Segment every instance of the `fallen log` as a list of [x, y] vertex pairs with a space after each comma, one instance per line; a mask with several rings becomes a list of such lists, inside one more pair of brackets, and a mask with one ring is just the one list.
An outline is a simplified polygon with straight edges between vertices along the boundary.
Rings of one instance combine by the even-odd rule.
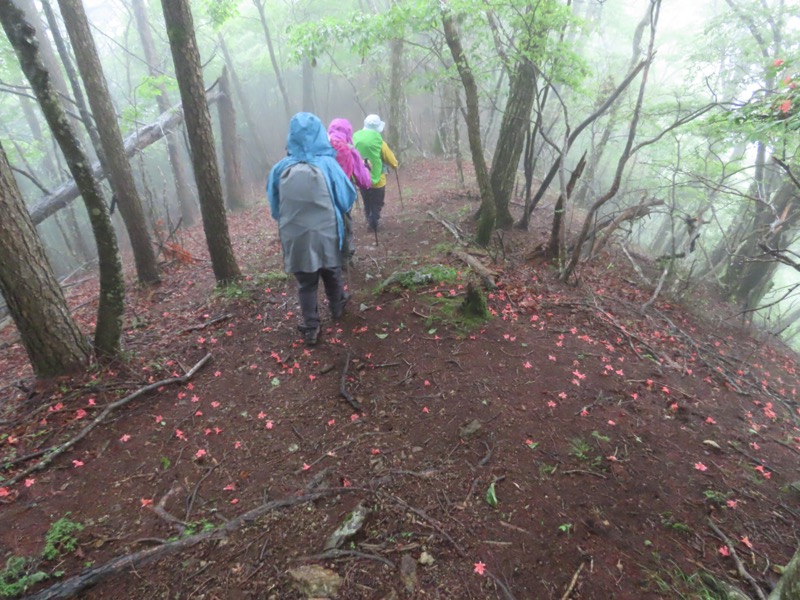
[[28, 597], [27, 600], [50, 600], [70, 598], [110, 576], [141, 566], [169, 555], [192, 547], [204, 541], [221, 539], [232, 533], [244, 524], [253, 522], [258, 518], [274, 510], [300, 505], [313, 501], [330, 492], [315, 492], [313, 493], [267, 502], [227, 522], [219, 528], [186, 537], [151, 548], [116, 558], [101, 566], [92, 568]]
[[[184, 116], [182, 107], [178, 106], [160, 115], [156, 121], [141, 128], [124, 139], [124, 145], [126, 156], [131, 157], [138, 152], [155, 143], [183, 122]], [[73, 179], [69, 180], [56, 188], [49, 194], [40, 199], [29, 211], [33, 224], [37, 225], [69, 204], [80, 196], [79, 190]], [[101, 180], [107, 176], [99, 162], [93, 162], [91, 171], [96, 179]], [[222, 94], [213, 87], [206, 92], [206, 98], [209, 105], [215, 103]]]

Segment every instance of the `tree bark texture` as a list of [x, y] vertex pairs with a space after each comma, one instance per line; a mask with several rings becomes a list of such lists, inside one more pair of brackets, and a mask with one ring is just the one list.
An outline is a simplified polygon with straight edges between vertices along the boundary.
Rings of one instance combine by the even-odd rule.
[[469, 143], [481, 197], [480, 218], [476, 239], [478, 244], [485, 245], [490, 241], [495, 225], [495, 202], [483, 152], [480, 127], [480, 112], [478, 90], [473, 74], [463, 50], [458, 30], [449, 9], [445, 8], [442, 13], [442, 20], [446, 41], [460, 76], [465, 93], [466, 113], [466, 120]]
[[217, 105], [219, 117], [222, 148], [223, 167], [225, 180], [226, 204], [230, 210], [239, 210], [246, 207], [244, 189], [242, 178], [239, 142], [237, 133], [236, 116], [227, 69], [224, 67], [220, 80], [220, 89], [221, 95]]
[[[187, 172], [189, 168], [180, 149], [180, 141], [176, 132], [172, 131], [166, 134], [166, 139], [169, 158], [175, 182], [176, 194], [181, 213], [182, 223], [187, 227], [192, 225], [196, 222], [197, 212], [190, 181]], [[132, 7], [148, 72], [151, 77], [156, 77], [160, 74], [157, 68], [158, 62], [151, 33], [146, 6], [144, 0], [131, 0]], [[159, 85], [160, 94], [156, 96], [156, 102], [160, 113], [164, 113], [170, 110], [171, 104], [165, 85]]]
[[81, 0], [58, 0], [61, 11], [76, 57], [76, 61], [85, 86], [107, 164], [110, 180], [132, 247], [136, 269], [139, 281], [147, 286], [160, 281], [154, 248], [148, 229], [140, 197], [136, 188], [130, 164], [127, 158], [115, 111], [89, 25]]
[[[179, 106], [163, 114], [154, 122], [140, 128], [125, 139], [124, 143], [126, 156], [130, 157], [155, 143], [183, 122], [184, 118], [183, 108]], [[69, 180], [41, 199], [29, 209], [33, 222], [37, 225], [53, 214], [59, 211], [80, 196], [80, 192], [74, 180]], [[93, 176], [99, 179], [106, 178], [106, 173], [98, 161], [91, 165]], [[217, 101], [219, 97], [219, 92], [213, 91], [206, 94], [206, 101], [210, 105]]]
[[[260, 20], [264, 33], [270, 60], [276, 77], [276, 81], [283, 101], [287, 121], [291, 118], [292, 114], [291, 106], [282, 74], [274, 49], [271, 35], [264, 8], [264, 0], [252, 0], [258, 10]], [[304, 111], [305, 109], [305, 62], [303, 63], [304, 83]], [[242, 102], [244, 102], [244, 97], [240, 95]], [[227, 48], [225, 50], [226, 55], [227, 57]]]
[[399, 156], [405, 146], [405, 129], [404, 106], [405, 102], [404, 87], [404, 42], [401, 37], [390, 41], [391, 67], [389, 93], [389, 128], [387, 134], [387, 143], [394, 150], [395, 154]]
[[168, 35], [183, 105], [200, 203], [205, 234], [217, 283], [226, 284], [240, 276], [230, 240], [215, 149], [210, 113], [205, 98], [199, 53], [194, 32], [193, 20], [188, 0], [161, 0]]
[[565, 206], [572, 194], [574, 188], [577, 182], [580, 178], [586, 165], [586, 153], [585, 151], [572, 173], [566, 188], [566, 199], [563, 194], [558, 197], [554, 210], [553, 222], [551, 229], [551, 234], [547, 249], [547, 256], [552, 259], [557, 259], [561, 257], [561, 252], [564, 241], [564, 220]]
[[12, 173], [4, 150], [0, 145], [0, 289], [19, 332], [37, 377], [53, 377], [81, 371], [88, 361], [90, 354], [89, 346], [71, 315], [62, 291], [46, 257], [44, 249], [31, 221]]
[[496, 226], [503, 228], [510, 227], [514, 221], [509, 209], [509, 206], [527, 130], [529, 126], [535, 91], [535, 67], [528, 59], [521, 58], [510, 84], [509, 97], [504, 111], [491, 170], [491, 183], [497, 211]]
[[88, 159], [58, 99], [58, 95], [40, 58], [33, 28], [25, 19], [23, 12], [9, 2], [0, 2], [0, 19], [6, 34], [20, 62], [22, 69], [31, 85], [53, 134], [59, 145], [84, 199], [96, 241], [100, 275], [100, 296], [95, 335], [95, 351], [104, 356], [112, 356], [118, 353], [124, 306], [124, 283], [116, 237], [101, 190], [91, 171]]

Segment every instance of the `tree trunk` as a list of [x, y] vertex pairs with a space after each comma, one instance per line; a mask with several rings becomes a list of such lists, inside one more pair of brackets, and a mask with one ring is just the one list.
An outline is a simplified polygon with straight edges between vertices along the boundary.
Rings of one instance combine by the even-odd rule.
[[577, 182], [580, 178], [586, 165], [586, 153], [585, 151], [572, 173], [566, 188], [566, 198], [563, 194], [558, 197], [555, 207], [550, 239], [547, 248], [547, 256], [552, 259], [557, 259], [561, 258], [564, 241], [564, 222], [565, 205], [570, 198]]
[[223, 285], [231, 282], [241, 275], [236, 262], [230, 240], [215, 149], [210, 113], [206, 102], [198, 49], [195, 36], [192, 16], [188, 0], [161, 0], [168, 35], [183, 105], [197, 186], [199, 194], [204, 230], [216, 280]]
[[54, 42], [73, 92], [76, 105], [84, 128], [88, 133], [92, 147], [101, 163], [105, 164], [105, 158], [97, 129], [85, 99], [78, 75], [72, 63], [68, 49], [61, 33], [53, 10], [49, 0], [41, 0], [42, 4]]
[[48, 262], [43, 248], [25, 207], [2, 146], [0, 146], [0, 289], [19, 332], [37, 377], [54, 377], [82, 370], [88, 361], [90, 350], [84, 337], [71, 315], [62, 291]]
[[442, 20], [446, 41], [460, 76], [465, 93], [466, 109], [466, 119], [469, 143], [481, 197], [480, 218], [476, 239], [478, 244], [485, 245], [490, 241], [495, 225], [495, 203], [483, 153], [480, 125], [480, 112], [478, 90], [476, 82], [462, 47], [458, 30], [451, 14], [445, 7], [442, 13]]
[[125, 151], [116, 116], [100, 61], [81, 0], [58, 0], [61, 11], [76, 57], [76, 61], [85, 85], [105, 157], [108, 164], [109, 179], [130, 239], [139, 281], [146, 285], [154, 284], [160, 281], [154, 248], [147, 226], [144, 212]]
[[227, 68], [223, 68], [222, 74], [220, 78], [220, 86], [221, 96], [217, 106], [219, 116], [224, 176], [225, 177], [226, 205], [231, 210], [240, 210], [246, 207], [244, 195], [244, 187], [242, 181], [240, 154], [236, 122], [236, 115], [231, 94], [231, 88], [227, 72]]
[[[593, 220], [598, 210], [615, 196], [620, 186], [625, 167], [631, 155], [641, 113], [648, 78], [654, 55], [656, 28], [660, 11], [661, 0], [654, 0], [650, 7], [651, 15], [651, 33], [647, 53], [647, 59], [639, 65], [644, 64], [638, 95], [630, 123], [626, 143], [618, 161], [614, 177], [609, 189], [606, 193], [595, 201], [587, 212], [582, 227], [567, 263], [559, 274], [560, 281], [567, 282], [580, 261], [583, 245], [587, 238]], [[558, 162], [563, 159], [562, 155]]]
[[[177, 133], [173, 131], [166, 134], [166, 139], [169, 158], [174, 177], [177, 197], [183, 225], [187, 227], [195, 224], [197, 214], [195, 202], [187, 172], [189, 168], [180, 149], [180, 145]], [[144, 0], [132, 0], [132, 7], [149, 75], [156, 78], [160, 73], [157, 67], [158, 62], [151, 34], [147, 11]], [[165, 85], [160, 85], [156, 101], [160, 113], [165, 113], [172, 107]]]
[[[264, 33], [271, 64], [275, 73], [276, 79], [284, 105], [285, 114], [288, 121], [292, 115], [291, 107], [280, 67], [275, 54], [270, 31], [266, 17], [264, 7], [264, 0], [252, 0], [258, 10], [261, 23]], [[304, 82], [304, 94], [303, 101], [305, 110], [306, 101], [305, 92], [305, 76], [306, 60], [303, 64]], [[244, 97], [240, 95], [240, 99], [244, 102]], [[227, 48], [225, 51], [227, 57]]]
[[496, 223], [497, 227], [504, 228], [510, 227], [514, 221], [509, 209], [509, 206], [527, 130], [529, 125], [535, 90], [535, 67], [529, 60], [522, 58], [511, 80], [508, 100], [504, 111], [491, 169], [491, 184], [497, 210]]
[[[45, 68], [50, 74], [51, 82], [57, 93], [62, 99], [67, 101], [71, 100], [66, 82], [61, 71], [61, 67], [46, 33], [46, 29], [33, 0], [14, 0], [15, 4], [23, 11], [25, 19], [35, 30], [35, 37], [38, 42], [39, 54]], [[80, 140], [85, 140], [82, 133], [84, 125], [81, 120], [73, 116], [69, 116], [75, 131]]]
[[[779, 263], [757, 260], [764, 252], [758, 248], [763, 244], [780, 249], [786, 244], [783, 240], [792, 239], [792, 234], [800, 217], [800, 197], [797, 186], [788, 178], [775, 194], [771, 209], [763, 208], [756, 217], [754, 225], [747, 241], [739, 252], [735, 253], [728, 271], [736, 278], [727, 279], [730, 283], [731, 296], [744, 309], [752, 309], [757, 307], [769, 289], [769, 285]], [[775, 214], [782, 220], [776, 225]]]
[[219, 34], [220, 47], [231, 78], [233, 89], [238, 99], [249, 135], [255, 147], [255, 156], [250, 156], [248, 164], [252, 173], [251, 180], [256, 181], [260, 184], [266, 181], [268, 173], [267, 164], [267, 152], [260, 133], [259, 122], [253, 116], [248, 99], [244, 92], [240, 79], [223, 37]]
[[404, 43], [403, 38], [390, 40], [391, 68], [389, 92], [389, 126], [387, 134], [387, 142], [399, 159], [401, 151], [405, 146], [405, 123], [403, 107], [405, 102], [404, 89], [404, 80], [403, 55]]
[[316, 111], [314, 99], [314, 92], [313, 80], [314, 70], [310, 61], [305, 56], [302, 60], [302, 110], [306, 112], [315, 113]]
[[43, 112], [68, 164], [70, 170], [81, 191], [93, 229], [98, 252], [100, 276], [100, 296], [95, 335], [95, 350], [102, 356], [112, 356], [118, 353], [124, 306], [124, 284], [117, 243], [106, 205], [99, 186], [92, 174], [89, 161], [58, 99], [58, 95], [42, 62], [38, 50], [38, 44], [33, 36], [33, 27], [25, 20], [23, 12], [9, 2], [0, 2], [0, 18], [2, 25], [41, 106]]

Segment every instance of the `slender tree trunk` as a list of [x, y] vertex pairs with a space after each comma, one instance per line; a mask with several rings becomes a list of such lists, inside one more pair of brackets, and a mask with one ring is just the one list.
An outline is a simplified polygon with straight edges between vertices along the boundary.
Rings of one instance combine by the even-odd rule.
[[403, 38], [390, 41], [391, 67], [389, 94], [389, 126], [387, 134], [387, 143], [394, 151], [399, 156], [405, 146], [405, 131], [404, 106], [405, 102], [404, 89], [404, 72], [403, 57], [404, 43]]
[[245, 124], [249, 134], [249, 139], [253, 142], [256, 152], [255, 156], [251, 156], [248, 162], [254, 172], [252, 179], [262, 183], [266, 180], [268, 174], [267, 163], [267, 152], [260, 132], [259, 121], [254, 118], [247, 97], [244, 92], [243, 87], [223, 36], [219, 34], [220, 47], [231, 78], [233, 90], [236, 95], [245, 120]]
[[25, 20], [23, 12], [9, 2], [0, 2], [0, 19], [7, 36], [35, 93], [54, 136], [58, 143], [84, 199], [94, 233], [99, 261], [100, 279], [100, 297], [95, 334], [95, 350], [102, 356], [112, 356], [118, 353], [124, 306], [124, 283], [115, 233], [99, 186], [92, 174], [89, 161], [59, 101], [58, 95], [42, 62], [38, 50], [38, 44], [33, 35], [33, 27]]
[[188, 0], [161, 0], [168, 35], [183, 105], [189, 139], [205, 234], [214, 272], [217, 282], [224, 285], [231, 282], [241, 275], [234, 256], [229, 234], [215, 149], [210, 113], [206, 102], [198, 49], [194, 31], [193, 20]]
[[571, 175], [568, 183], [566, 187], [566, 197], [563, 195], [559, 195], [555, 206], [550, 238], [547, 249], [547, 257], [554, 259], [559, 259], [562, 255], [562, 247], [564, 244], [564, 222], [565, 206], [572, 194], [574, 188], [577, 182], [580, 178], [586, 165], [586, 151], [582, 156]]
[[458, 30], [449, 9], [445, 7], [442, 13], [442, 20], [446, 41], [460, 76], [465, 91], [466, 109], [466, 119], [470, 148], [481, 196], [480, 219], [476, 238], [477, 244], [486, 245], [490, 241], [495, 225], [495, 202], [483, 152], [480, 125], [480, 112], [478, 90], [476, 82], [462, 47]]
[[[283, 102], [287, 121], [291, 118], [292, 112], [286, 88], [283, 79], [282, 72], [278, 63], [274, 49], [271, 35], [265, 12], [264, 6], [265, 0], [252, 0], [258, 10], [260, 20], [264, 33], [270, 59]], [[305, 76], [306, 60], [303, 64], [304, 80], [304, 96], [303, 98], [304, 110], [306, 105], [305, 88]], [[245, 98], [241, 95], [243, 102]]]
[[[165, 135], [169, 158], [175, 182], [176, 192], [183, 225], [188, 227], [196, 223], [197, 211], [189, 177], [186, 173], [190, 168], [186, 162], [180, 148], [180, 142], [177, 132], [173, 131]], [[160, 73], [157, 68], [158, 62], [152, 38], [146, 6], [144, 0], [132, 0], [132, 7], [149, 75], [156, 78]], [[165, 86], [160, 84], [156, 102], [160, 113], [167, 112], [172, 106]]]
[[530, 119], [534, 99], [536, 71], [533, 64], [529, 60], [522, 58], [511, 80], [508, 100], [504, 111], [491, 169], [491, 183], [497, 210], [497, 227], [506, 228], [511, 226], [514, 221], [509, 209], [511, 197]]
[[37, 377], [50, 377], [63, 375], [82, 370], [89, 360], [90, 349], [83, 335], [72, 317], [62, 291], [47, 259], [42, 245], [26, 210], [3, 149], [0, 145], [0, 290], [8, 306]]
[[110, 181], [131, 242], [138, 278], [141, 283], [148, 285], [160, 282], [154, 247], [148, 230], [142, 205], [125, 152], [122, 138], [100, 61], [81, 0], [58, 0], [62, 15], [76, 55], [76, 61], [85, 85], [107, 163]]
[[[35, 5], [33, 0], [14, 0], [15, 4], [23, 11], [26, 20], [35, 30], [35, 36], [39, 46], [39, 53], [44, 66], [50, 74], [52, 84], [64, 103], [72, 102], [65, 80], [61, 71], [61, 67], [47, 35], [45, 26]], [[69, 116], [77, 136], [81, 141], [86, 140], [83, 136], [83, 124], [81, 120], [73, 116]]]
[[225, 180], [226, 204], [230, 210], [240, 210], [246, 207], [244, 195], [244, 187], [242, 181], [240, 153], [236, 122], [236, 115], [233, 102], [227, 68], [223, 68], [220, 83], [221, 96], [217, 105], [219, 116], [223, 164]]
[[592, 222], [598, 210], [616, 195], [621, 183], [625, 167], [630, 157], [640, 118], [650, 67], [653, 62], [656, 27], [660, 12], [661, 0], [654, 0], [650, 7], [651, 13], [651, 33], [637, 98], [629, 127], [626, 143], [618, 162], [614, 178], [608, 191], [594, 202], [588, 211], [579, 234], [567, 263], [562, 270], [559, 276], [560, 280], [566, 282], [570, 277], [579, 263], [584, 244], [588, 236]]
[[52, 7], [49, 0], [41, 0], [43, 9], [45, 13], [52, 36], [72, 90], [77, 108], [84, 128], [88, 133], [92, 147], [101, 163], [105, 165], [105, 159], [99, 135], [85, 98], [78, 75], [73, 65], [67, 45], [62, 35]]
[[313, 77], [314, 73], [314, 69], [310, 61], [305, 56], [302, 60], [302, 111], [314, 113], [316, 112], [314, 97], [314, 81]]

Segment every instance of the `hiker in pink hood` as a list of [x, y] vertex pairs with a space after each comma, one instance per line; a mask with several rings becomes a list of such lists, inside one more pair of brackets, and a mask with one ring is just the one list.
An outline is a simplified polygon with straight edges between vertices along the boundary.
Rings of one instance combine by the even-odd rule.
[[337, 118], [331, 121], [328, 130], [330, 142], [336, 153], [336, 160], [348, 178], [360, 188], [368, 190], [371, 186], [371, 176], [360, 154], [353, 145], [352, 140], [353, 131], [350, 123], [347, 119]]

